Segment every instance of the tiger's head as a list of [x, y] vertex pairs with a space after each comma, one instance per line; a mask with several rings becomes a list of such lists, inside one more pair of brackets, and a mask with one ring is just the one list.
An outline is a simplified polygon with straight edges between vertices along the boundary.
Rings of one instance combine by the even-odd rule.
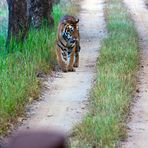
[[78, 22], [79, 24], [79, 19], [77, 19], [73, 16], [66, 15], [65, 17], [64, 15], [60, 21], [59, 26], [58, 24], [57, 40], [58, 43], [63, 45], [59, 45], [63, 47], [61, 48], [65, 48], [66, 47], [70, 49], [74, 47], [75, 45], [76, 47], [78, 43], [79, 45], [80, 40], [79, 29]]
[[61, 20], [61, 22], [64, 26], [66, 31], [70, 33], [70, 34], [76, 38], [79, 36], [79, 29], [78, 22], [79, 24], [79, 19], [77, 19], [73, 16], [65, 15], [67, 16], [64, 16]]
[[67, 32], [68, 32], [72, 34], [73, 33], [76, 31], [79, 31], [79, 26], [78, 25], [79, 19], [78, 19], [74, 22], [69, 22], [65, 21], [65, 24], [64, 22]]
[[64, 28], [62, 33], [64, 38], [67, 42], [69, 44], [66, 44], [70, 47], [74, 46], [77, 39], [78, 41], [79, 39], [79, 29], [78, 22], [79, 24], [79, 19], [74, 18], [76, 17], [70, 16], [64, 16], [62, 19], [62, 23], [64, 27]]

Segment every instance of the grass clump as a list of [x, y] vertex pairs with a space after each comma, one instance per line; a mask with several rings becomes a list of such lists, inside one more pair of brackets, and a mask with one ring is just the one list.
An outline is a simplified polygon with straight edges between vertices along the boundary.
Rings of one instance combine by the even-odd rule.
[[18, 43], [20, 44], [12, 43], [13, 47], [9, 49], [11, 49], [8, 54], [4, 49], [4, 39], [5, 41], [4, 35], [0, 37], [1, 50], [0, 51], [0, 84], [0, 135], [9, 128], [11, 127], [12, 123], [15, 123], [17, 118], [15, 117], [22, 115], [25, 105], [29, 101], [30, 97], [37, 98], [39, 94], [40, 90], [40, 84], [39, 80], [36, 76], [37, 71], [49, 72], [56, 63], [55, 52], [55, 43], [57, 28], [58, 23], [60, 18], [63, 14], [59, 6], [55, 6], [53, 12], [55, 23], [55, 27], [52, 31], [50, 28], [44, 27], [38, 30], [31, 29], [29, 33], [28, 37], [24, 43]]
[[106, 9], [106, 17], [107, 21], [108, 37], [104, 41], [100, 53], [97, 66], [98, 72], [96, 82], [96, 84], [92, 90], [90, 101], [90, 111], [85, 118], [82, 123], [76, 130], [77, 135], [76, 138], [82, 139], [79, 141], [74, 140], [74, 142], [77, 146], [75, 147], [83, 147], [87, 148], [98, 147], [115, 147], [118, 141], [126, 137], [126, 117], [129, 110], [129, 107], [136, 84], [136, 77], [135, 75], [138, 69], [139, 65], [138, 40], [137, 33], [127, 11], [121, 1], [122, 0], [111, 0], [107, 2]]

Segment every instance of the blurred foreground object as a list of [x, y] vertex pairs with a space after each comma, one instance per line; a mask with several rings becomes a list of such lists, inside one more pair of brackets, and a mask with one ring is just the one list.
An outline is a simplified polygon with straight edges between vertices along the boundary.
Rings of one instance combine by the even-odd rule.
[[9, 142], [7, 148], [68, 148], [68, 142], [67, 137], [63, 134], [59, 132], [52, 131], [50, 132], [22, 132], [17, 134], [16, 136], [12, 137], [12, 138]]

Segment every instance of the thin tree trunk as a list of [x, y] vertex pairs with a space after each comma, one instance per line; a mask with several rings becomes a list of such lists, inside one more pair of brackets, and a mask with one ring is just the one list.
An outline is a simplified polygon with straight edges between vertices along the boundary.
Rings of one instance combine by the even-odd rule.
[[20, 41], [24, 40], [27, 34], [28, 30], [28, 13], [27, 4], [27, 0], [7, 0], [8, 4], [9, 12], [9, 16], [8, 33], [7, 44], [9, 44], [11, 37], [13, 37], [17, 40], [15, 41]]
[[30, 8], [29, 7], [30, 12], [31, 20], [33, 27], [38, 28], [40, 28], [42, 23], [44, 20], [47, 21], [48, 24], [51, 28], [54, 24], [54, 20], [51, 14], [52, 13], [53, 1], [54, 0], [29, 0], [30, 2], [30, 6], [29, 4]]
[[45, 20], [50, 27], [53, 27], [54, 23], [54, 20], [51, 14], [52, 13], [53, 5], [53, 0], [7, 0], [9, 11], [9, 18], [8, 31], [7, 44], [8, 46], [12, 37], [18, 41], [22, 41], [26, 38], [30, 23], [36, 28], [40, 28], [43, 21]]

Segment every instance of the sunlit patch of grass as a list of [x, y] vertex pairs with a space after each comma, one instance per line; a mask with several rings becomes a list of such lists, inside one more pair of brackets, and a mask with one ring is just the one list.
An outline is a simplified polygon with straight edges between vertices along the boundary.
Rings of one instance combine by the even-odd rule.
[[8, 13], [7, 8], [3, 7], [0, 6], [0, 52], [3, 48], [4, 50], [5, 41], [7, 34], [8, 19]]
[[0, 51], [0, 108], [0, 134], [7, 130], [12, 124], [12, 123], [16, 122], [17, 116], [21, 116], [24, 111], [25, 106], [28, 102], [30, 97], [33, 98], [38, 98], [40, 90], [40, 82], [36, 75], [37, 71], [42, 71], [45, 73], [49, 72], [53, 68], [56, 63], [55, 51], [55, 43], [57, 30], [57, 26], [60, 18], [63, 14], [59, 6], [55, 6], [53, 16], [54, 14], [55, 25], [54, 29], [46, 28], [48, 27], [43, 27], [39, 30], [31, 29], [27, 38], [24, 43], [17, 43], [13, 42], [9, 49], [9, 54], [5, 49], [5, 37], [0, 37], [1, 50]]
[[106, 17], [107, 21], [108, 37], [104, 41], [100, 53], [97, 66], [98, 72], [96, 82], [96, 84], [92, 90], [90, 98], [90, 108], [89, 112], [81, 124], [77, 127], [76, 132], [77, 136], [74, 142], [75, 147], [87, 148], [98, 147], [115, 147], [116, 143], [121, 139], [125, 138], [126, 134], [126, 117], [129, 110], [129, 107], [136, 84], [136, 74], [139, 67], [138, 39], [137, 33], [135, 29], [134, 25], [127, 12], [124, 6], [120, 0], [111, 0], [107, 2], [106, 9]]
[[7, 11], [3, 9], [0, 9], [0, 17], [5, 17], [7, 15]]

